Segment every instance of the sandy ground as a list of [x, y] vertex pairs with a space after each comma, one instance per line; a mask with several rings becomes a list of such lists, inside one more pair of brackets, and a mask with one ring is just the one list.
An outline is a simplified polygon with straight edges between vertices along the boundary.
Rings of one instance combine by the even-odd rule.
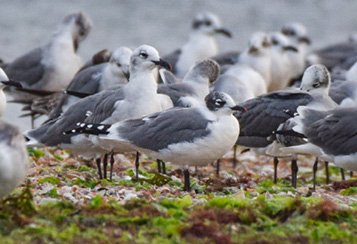
[[[232, 0], [219, 1], [207, 0], [192, 1], [186, 0], [175, 1], [163, 0], [148, 1], [140, 0], [109, 0], [105, 1], [85, 0], [65, 0], [59, 1], [39, 0], [35, 1], [23, 0], [16, 1], [6, 0], [0, 2], [1, 13], [0, 18], [0, 58], [6, 61], [10, 61], [38, 46], [48, 42], [56, 24], [67, 14], [77, 11], [83, 11], [91, 17], [94, 26], [91, 34], [81, 47], [79, 51], [84, 60], [88, 59], [94, 52], [104, 48], [114, 49], [119, 46], [124, 45], [134, 48], [142, 44], [154, 45], [163, 55], [182, 45], [187, 40], [192, 18], [197, 13], [203, 11], [212, 11], [221, 17], [223, 25], [231, 29], [234, 35], [234, 39], [217, 38], [221, 51], [236, 50], [242, 50], [246, 45], [250, 36], [254, 31], [261, 30], [268, 31], [279, 30], [284, 23], [292, 21], [299, 21], [308, 27], [313, 43], [313, 48], [321, 47], [329, 44], [346, 40], [350, 33], [356, 32], [355, 17], [356, 1], [336, 1], [332, 0], [318, 1], [295, 1], [279, 0], [271, 1], [249, 0], [240, 1]], [[20, 126], [22, 130], [29, 128], [29, 120], [17, 118], [20, 110], [19, 106], [10, 105], [3, 119]]]

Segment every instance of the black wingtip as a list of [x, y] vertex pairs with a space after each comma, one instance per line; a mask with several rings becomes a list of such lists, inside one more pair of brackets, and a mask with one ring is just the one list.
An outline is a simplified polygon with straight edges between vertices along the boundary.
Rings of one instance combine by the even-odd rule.
[[109, 133], [108, 130], [111, 126], [111, 125], [102, 124], [84, 123], [83, 123], [80, 122], [76, 124], [77, 127], [73, 129], [63, 132], [64, 135], [79, 134], [90, 134], [94, 135], [107, 134]]

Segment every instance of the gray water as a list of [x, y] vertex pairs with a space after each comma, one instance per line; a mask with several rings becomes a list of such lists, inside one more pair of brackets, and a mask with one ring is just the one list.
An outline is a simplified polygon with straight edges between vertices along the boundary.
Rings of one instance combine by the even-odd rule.
[[[297, 21], [307, 26], [313, 43], [312, 48], [319, 48], [334, 43], [346, 40], [351, 33], [357, 32], [356, 18], [357, 1], [351, 0], [327, 0], [323, 1], [303, 0], [276, 0], [272, 1], [264, 0], [203, 0], [190, 1], [186, 0], [64, 0], [59, 1], [49, 0], [1, 0], [0, 5], [1, 12], [0, 17], [0, 58], [6, 61], [10, 61], [36, 47], [47, 43], [57, 23], [61, 22], [64, 16], [72, 12], [82, 11], [89, 15], [93, 23], [93, 28], [87, 40], [84, 41], [80, 47], [79, 53], [85, 61], [94, 53], [104, 48], [113, 49], [123, 45], [133, 48], [143, 44], [153, 45], [163, 55], [179, 47], [187, 41], [192, 19], [195, 14], [204, 11], [210, 11], [217, 14], [221, 18], [223, 25], [233, 32], [233, 40], [218, 36], [218, 43], [221, 51], [242, 50], [246, 45], [251, 34], [257, 30], [268, 31], [279, 30], [283, 24], [293, 21]], [[5, 120], [17, 125], [23, 130], [29, 128], [29, 119], [17, 119], [22, 107], [10, 104], [4, 116]]]

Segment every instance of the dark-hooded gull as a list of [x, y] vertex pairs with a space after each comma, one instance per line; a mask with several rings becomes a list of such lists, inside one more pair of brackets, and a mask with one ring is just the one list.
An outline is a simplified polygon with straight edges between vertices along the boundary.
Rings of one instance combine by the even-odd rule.
[[192, 25], [192, 29], [189, 40], [183, 47], [163, 57], [166, 60], [173, 66], [173, 70], [174, 74], [181, 78], [185, 76], [188, 71], [194, 63], [203, 59], [213, 57], [218, 53], [218, 49], [216, 41], [216, 34], [222, 34], [226, 36], [231, 37], [231, 33], [226, 29], [221, 27], [221, 22], [216, 14], [210, 13], [201, 13], [196, 15], [193, 21]]
[[212, 92], [204, 98], [206, 104], [198, 107], [190, 108], [175, 108], [146, 116], [142, 118], [133, 120], [126, 120], [112, 125], [98, 124], [82, 124], [68, 133], [85, 133], [98, 134], [99, 141], [107, 141], [106, 145], [112, 150], [126, 146], [131, 146], [154, 158], [160, 159], [174, 163], [184, 168], [184, 174], [185, 178], [184, 190], [190, 190], [190, 184], [188, 166], [203, 166], [213, 162], [230, 150], [238, 138], [239, 132], [239, 124], [232, 114], [236, 110], [242, 111], [244, 108], [237, 106], [231, 98], [226, 94], [222, 92]]
[[[236, 114], [237, 119], [241, 122], [241, 132], [237, 144], [247, 147], [255, 148], [261, 153], [265, 154], [274, 141], [275, 133], [279, 126], [294, 116], [299, 106], [311, 106], [317, 109], [326, 109], [337, 106], [327, 94], [331, 82], [329, 74], [326, 68], [321, 65], [313, 65], [304, 72], [303, 78], [300, 90], [284, 90], [269, 93], [250, 100], [240, 105], [248, 109], [247, 113]], [[275, 156], [282, 156], [278, 153], [276, 155], [270, 150], [270, 155]], [[297, 170], [297, 166], [293, 165], [294, 172]], [[277, 165], [277, 160], [274, 161]]]
[[[93, 144], [89, 138], [85, 135], [64, 135], [63, 133], [70, 128], [74, 128], [78, 122], [106, 123], [111, 124], [129, 118], [136, 118], [162, 110], [161, 103], [161, 96], [157, 96], [157, 83], [152, 70], [159, 66], [163, 66], [167, 68], [169, 64], [161, 59], [156, 49], [150, 46], [144, 45], [137, 48], [133, 53], [130, 60], [130, 82], [124, 85], [118, 85], [112, 89], [108, 89], [91, 96], [82, 99], [70, 106], [61, 116], [56, 119], [49, 121], [38, 128], [25, 133], [28, 139], [27, 145], [32, 146], [37, 145], [58, 146], [69, 150], [75, 154], [97, 159], [101, 155], [109, 152]], [[100, 158], [97, 162], [100, 170]]]

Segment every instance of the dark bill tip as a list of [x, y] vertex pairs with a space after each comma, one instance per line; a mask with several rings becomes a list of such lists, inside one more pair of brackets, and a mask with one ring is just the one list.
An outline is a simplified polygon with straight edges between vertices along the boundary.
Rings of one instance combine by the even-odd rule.
[[300, 37], [299, 40], [299, 42], [303, 42], [309, 45], [311, 44], [311, 41], [309, 37]]
[[237, 111], [247, 112], [248, 110], [245, 108], [241, 106], [237, 105], [233, 107], [230, 107], [232, 110]]
[[172, 66], [166, 61], [161, 59], [158, 61], [152, 61], [153, 63], [162, 67], [171, 71], [172, 71]]
[[298, 49], [296, 47], [292, 46], [285, 46], [282, 48], [286, 51], [289, 51], [298, 52]]
[[7, 86], [10, 86], [18, 88], [23, 88], [23, 86], [20, 82], [12, 80], [7, 80], [9, 81], [1, 81], [1, 83]]
[[130, 72], [124, 72], [123, 70], [123, 73], [124, 75], [127, 80], [128, 82], [130, 78]]
[[232, 38], [232, 34], [230, 30], [223, 28], [218, 28], [220, 29], [216, 29], [215, 32], [218, 34], [222, 34], [228, 37], [228, 38]]

